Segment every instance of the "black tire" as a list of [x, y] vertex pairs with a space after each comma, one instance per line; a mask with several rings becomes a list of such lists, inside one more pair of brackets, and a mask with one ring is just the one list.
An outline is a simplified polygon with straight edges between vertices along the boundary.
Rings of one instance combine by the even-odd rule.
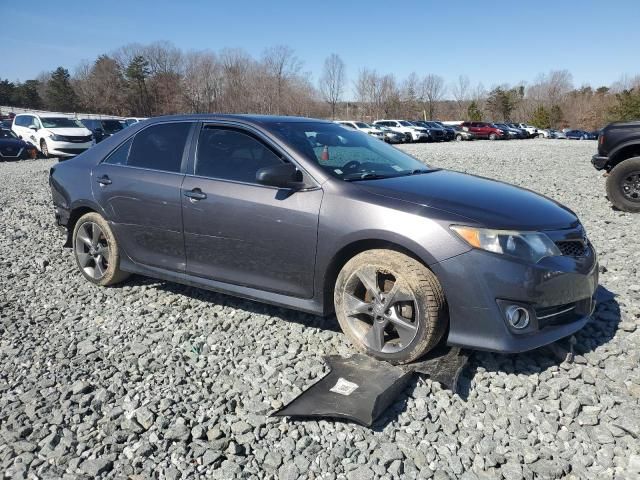
[[457, 134], [455, 137], [456, 142], [457, 141], [461, 141], [463, 140], [463, 136], [461, 134]]
[[[442, 287], [433, 273], [418, 261], [400, 252], [383, 249], [364, 251], [348, 261], [339, 273], [334, 290], [334, 300], [336, 315], [343, 331], [356, 349], [376, 358], [396, 364], [408, 363], [417, 359], [435, 347], [441, 339], [448, 324], [448, 312]], [[386, 315], [393, 309], [403, 320], [407, 320], [404, 310], [409, 304], [413, 339], [404, 344], [400, 337], [388, 343], [397, 342], [390, 351], [370, 348], [365, 339], [368, 332], [373, 326], [367, 328], [368, 322], [376, 322], [372, 313], [364, 313], [362, 323], [358, 318], [361, 313], [348, 315], [346, 304], [355, 297], [351, 293], [351, 286], [359, 283], [359, 274], [364, 269], [376, 271], [376, 281], [382, 295], [391, 294], [391, 290], [385, 290], [389, 278], [393, 278], [392, 285], [398, 284], [401, 290], [414, 298], [411, 302], [400, 301], [390, 303]], [[365, 301], [362, 305], [373, 305], [375, 300], [366, 304], [366, 296], [370, 292], [365, 286]], [[390, 322], [385, 328], [394, 327]], [[385, 276], [381, 281], [379, 274]], [[388, 344], [383, 341], [385, 348]]]
[[40, 144], [40, 150], [43, 158], [49, 158], [49, 156], [48, 147], [45, 140], [43, 139], [41, 139]]
[[497, 139], [497, 135], [495, 133], [491, 133], [488, 138], [490, 139], [488, 140], [495, 140]]
[[[606, 185], [607, 196], [614, 206], [620, 210], [628, 212], [636, 213], [640, 212], [640, 157], [634, 157], [623, 161], [615, 166], [607, 178]], [[634, 177], [639, 180], [635, 183], [635, 187], [631, 186], [630, 191], [625, 191], [625, 184], [629, 184], [629, 178]]]
[[[116, 284], [125, 280], [130, 274], [119, 269], [120, 253], [118, 243], [107, 221], [100, 215], [94, 212], [90, 212], [82, 216], [76, 223], [74, 228], [72, 240], [72, 245], [77, 266], [84, 277], [92, 283], [102, 286], [108, 286]], [[83, 240], [84, 236], [79, 237], [80, 232], [88, 232], [90, 228], [93, 229], [93, 225], [97, 225], [103, 234], [95, 245], [96, 253], [98, 248], [102, 250], [103, 255], [99, 260], [101, 265], [100, 270], [104, 272], [98, 276], [90, 273], [92, 269], [96, 273], [98, 260], [89, 252], [85, 253], [80, 250], [83, 245], [88, 249], [92, 248]], [[83, 261], [88, 258], [89, 263]]]

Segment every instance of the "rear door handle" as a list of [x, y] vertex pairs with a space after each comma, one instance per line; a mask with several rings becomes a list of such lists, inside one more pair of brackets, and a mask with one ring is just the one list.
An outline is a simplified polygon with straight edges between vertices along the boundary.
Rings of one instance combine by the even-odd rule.
[[108, 185], [112, 184], [112, 183], [111, 179], [106, 175], [104, 175], [102, 176], [97, 178], [97, 182], [102, 186]]
[[201, 191], [202, 190], [198, 188], [194, 188], [194, 189], [184, 192], [184, 195], [190, 199], [193, 202], [205, 199], [207, 198], [207, 195]]

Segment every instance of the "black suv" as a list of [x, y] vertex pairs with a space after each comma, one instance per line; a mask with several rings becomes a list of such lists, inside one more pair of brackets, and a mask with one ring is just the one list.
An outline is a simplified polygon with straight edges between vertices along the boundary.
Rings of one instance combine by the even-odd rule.
[[91, 130], [97, 143], [124, 129], [123, 125], [119, 120], [113, 119], [96, 119], [80, 118], [79, 120], [87, 129]]
[[603, 129], [598, 139], [598, 153], [592, 157], [592, 163], [597, 170], [606, 170], [608, 175], [606, 185], [607, 196], [614, 206], [621, 210], [629, 212], [640, 212], [640, 121], [611, 123]]

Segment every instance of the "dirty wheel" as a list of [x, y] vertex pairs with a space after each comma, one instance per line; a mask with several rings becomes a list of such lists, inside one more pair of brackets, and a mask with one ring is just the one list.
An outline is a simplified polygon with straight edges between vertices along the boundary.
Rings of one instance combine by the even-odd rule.
[[107, 222], [99, 214], [91, 212], [86, 214], [79, 219], [75, 226], [73, 234], [73, 245], [76, 262], [83, 276], [92, 283], [103, 286], [113, 285], [126, 279], [130, 274], [119, 270], [119, 250], [117, 242]]
[[607, 196], [616, 208], [628, 212], [640, 212], [640, 157], [635, 157], [623, 161], [614, 167], [607, 179], [606, 186]]
[[342, 329], [357, 349], [364, 351], [374, 357], [394, 363], [408, 363], [420, 357], [436, 346], [444, 333], [448, 320], [443, 290], [434, 274], [418, 261], [396, 251], [377, 249], [363, 252], [354, 257], [343, 267], [337, 279], [334, 296], [336, 314]]
[[48, 146], [47, 145], [45, 140], [43, 138], [40, 143], [40, 150], [44, 158], [49, 158]]

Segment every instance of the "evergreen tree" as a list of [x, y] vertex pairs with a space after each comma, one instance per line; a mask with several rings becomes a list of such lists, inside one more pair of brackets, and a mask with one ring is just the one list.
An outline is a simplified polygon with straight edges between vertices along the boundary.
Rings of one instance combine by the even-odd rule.
[[70, 75], [67, 69], [59, 66], [52, 74], [47, 86], [46, 92], [49, 109], [67, 112], [73, 112], [78, 103], [77, 98], [70, 81]]
[[141, 55], [136, 55], [131, 61], [127, 67], [125, 72], [125, 76], [129, 84], [130, 96], [130, 101], [132, 105], [132, 109], [136, 115], [150, 116], [149, 98], [146, 81], [151, 72], [149, 62]]
[[468, 118], [469, 116], [469, 121], [481, 121], [483, 116], [482, 112], [475, 101], [472, 101], [469, 106], [467, 110]]
[[550, 128], [551, 124], [550, 119], [550, 115], [546, 108], [542, 104], [535, 109], [530, 120], [532, 124], [539, 128], [544, 129]]
[[632, 89], [630, 90], [626, 90], [616, 94], [616, 104], [610, 109], [609, 118], [612, 121], [623, 121], [636, 120], [640, 119], [640, 89]]
[[15, 95], [15, 85], [7, 79], [0, 81], [0, 105], [13, 105], [12, 101]]
[[559, 127], [559, 125], [563, 122], [564, 118], [564, 113], [559, 105], [552, 105], [549, 116], [550, 125], [555, 128]]
[[507, 90], [500, 87], [497, 87], [489, 93], [487, 100], [487, 106], [494, 117], [498, 117], [505, 121], [510, 121], [512, 113], [518, 103], [524, 95], [524, 87], [518, 87]]

